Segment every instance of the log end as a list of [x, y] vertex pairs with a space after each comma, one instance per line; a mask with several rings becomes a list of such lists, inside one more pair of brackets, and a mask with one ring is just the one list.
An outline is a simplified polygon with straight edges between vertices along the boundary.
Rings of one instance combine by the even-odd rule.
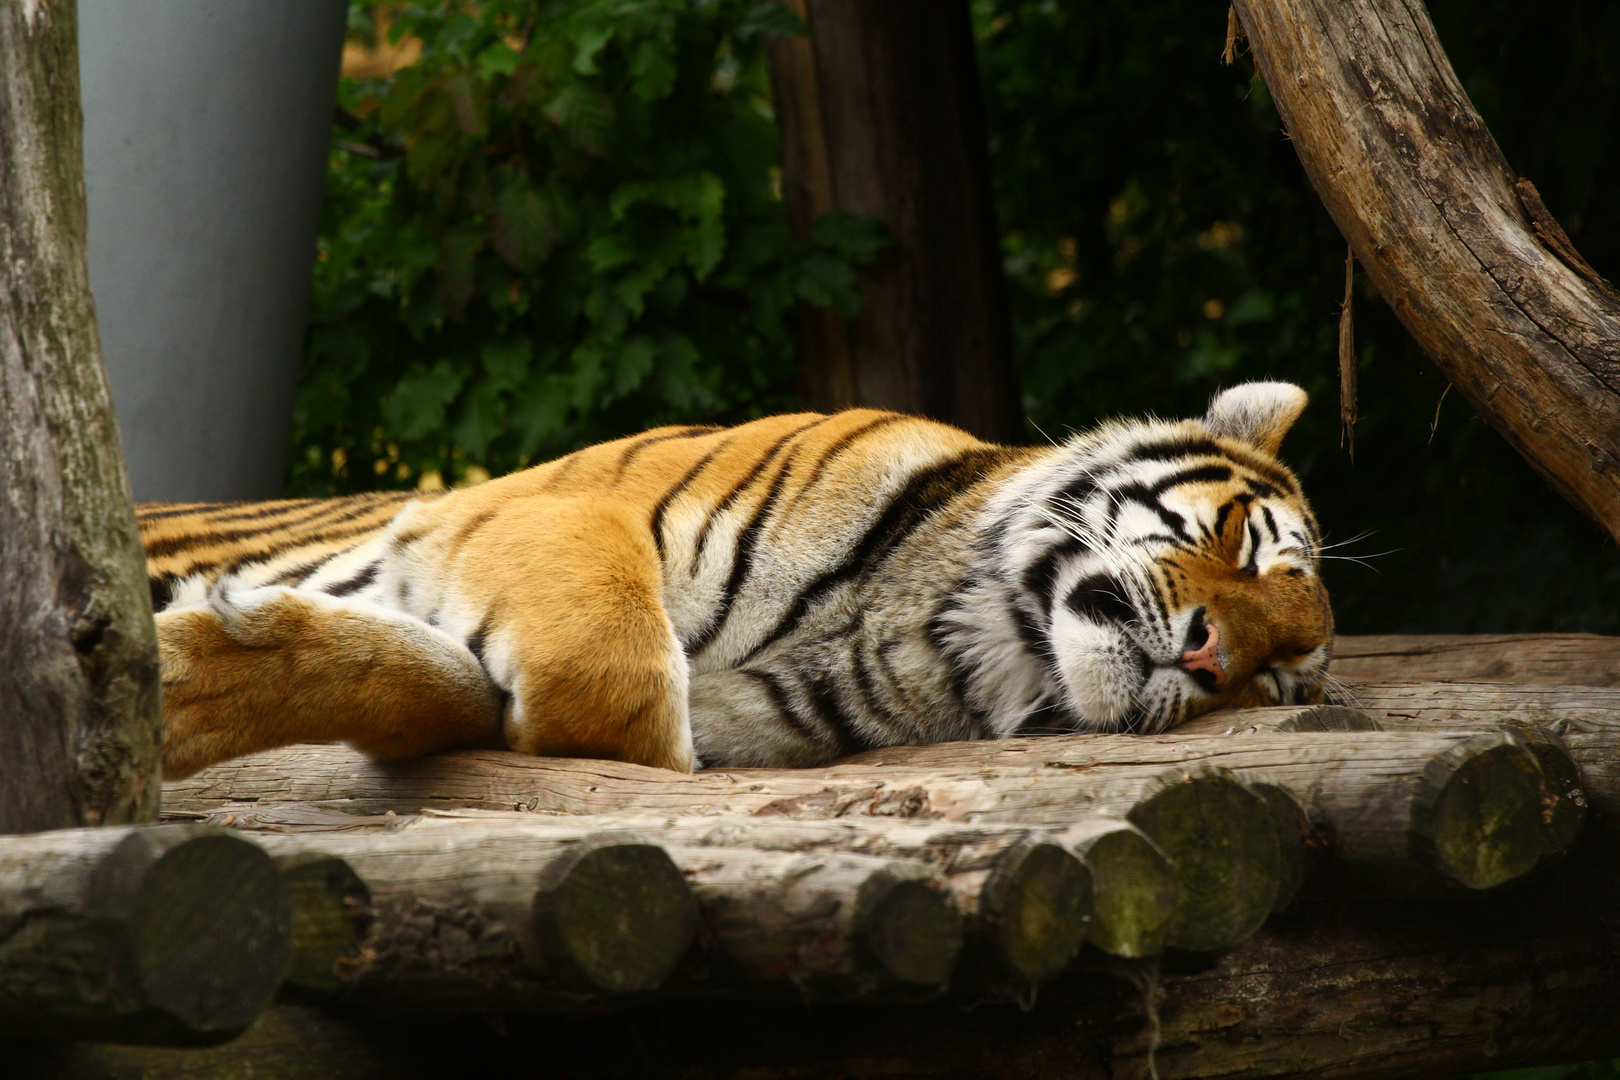
[[620, 836], [588, 837], [570, 857], [555, 864], [539, 891], [535, 908], [535, 932], [548, 964], [596, 989], [613, 993], [642, 993], [656, 990], [666, 982], [692, 942], [697, 922], [697, 905], [685, 878], [667, 853], [654, 843]]
[[1256, 933], [1274, 907], [1280, 880], [1277, 832], [1271, 808], [1263, 798], [1231, 775], [1214, 770], [1177, 778], [1132, 809], [1128, 818], [1152, 838], [1174, 865], [1181, 884], [1181, 901], [1166, 944], [1188, 953], [1215, 954], [1224, 953]]
[[1439, 785], [1431, 807], [1418, 803], [1413, 813], [1430, 820], [1417, 822], [1413, 835], [1432, 844], [1436, 866], [1446, 879], [1470, 890], [1489, 889], [1526, 875], [1540, 862], [1548, 847], [1542, 774], [1534, 756], [1518, 739], [1482, 736], [1496, 742], [1477, 752], [1465, 752]]
[[274, 994], [290, 954], [291, 909], [279, 871], [270, 856], [253, 843], [211, 826], [176, 825], [134, 830], [99, 864], [88, 885], [96, 908], [125, 925], [127, 954], [143, 1009], [125, 1017], [98, 1015], [94, 998], [85, 999], [86, 1013], [43, 1025], [54, 1035], [100, 1040], [171, 1045], [209, 1045], [228, 1040], [249, 1026]]
[[981, 915], [998, 960], [1018, 979], [1033, 986], [1047, 981], [1064, 971], [1085, 940], [1094, 902], [1091, 874], [1082, 862], [1063, 847], [1047, 841], [1019, 845], [1003, 854], [981, 894]]
[[955, 899], [943, 882], [931, 875], [906, 876], [893, 870], [873, 874], [862, 884], [856, 899], [855, 932], [867, 951], [897, 983], [924, 993], [942, 991], [948, 982], [961, 949], [963, 937], [963, 917]]
[[1091, 873], [1094, 893], [1092, 919], [1086, 940], [1107, 955], [1127, 959], [1140, 959], [1159, 955], [1163, 950], [1179, 905], [1180, 888], [1175, 869], [1164, 853], [1143, 833], [1123, 822], [1087, 840], [1079, 849]]
[[276, 859], [292, 905], [292, 955], [282, 982], [283, 997], [318, 1000], [334, 996], [348, 984], [364, 964], [364, 941], [373, 922], [370, 889], [344, 859], [316, 852], [284, 856]]

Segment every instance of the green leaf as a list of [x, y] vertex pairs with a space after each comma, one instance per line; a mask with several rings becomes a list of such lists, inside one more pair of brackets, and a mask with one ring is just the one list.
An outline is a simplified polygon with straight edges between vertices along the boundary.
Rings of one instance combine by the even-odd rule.
[[581, 76], [590, 76], [598, 74], [596, 59], [598, 55], [614, 35], [614, 25], [610, 22], [603, 22], [585, 29], [574, 38], [575, 56], [572, 69]]
[[493, 247], [506, 261], [519, 270], [530, 271], [543, 264], [549, 256], [556, 236], [550, 209], [542, 195], [521, 176], [503, 188], [497, 197], [491, 219], [491, 242]]
[[381, 413], [388, 433], [397, 439], [406, 440], [418, 439], [442, 426], [447, 408], [457, 395], [468, 374], [446, 359], [441, 359], [430, 368], [415, 366], [401, 379], [382, 404]]
[[519, 54], [503, 41], [498, 41], [480, 53], [477, 59], [477, 68], [486, 81], [496, 76], [510, 77], [516, 69], [520, 59]]
[[803, 20], [785, 3], [774, 0], [764, 0], [752, 5], [738, 23], [735, 32], [737, 39], [745, 41], [756, 36], [771, 37], [787, 37], [807, 34], [809, 29]]
[[574, 144], [583, 149], [598, 153], [604, 148], [607, 133], [614, 119], [615, 109], [610, 98], [595, 88], [585, 84], [579, 83], [564, 87], [544, 109], [544, 116], [563, 131]]
[[873, 265], [881, 254], [892, 246], [893, 240], [885, 221], [875, 216], [830, 212], [823, 214], [814, 221], [810, 231], [810, 240], [813, 245], [837, 254], [859, 266]]
[[500, 392], [515, 389], [527, 376], [533, 357], [533, 341], [526, 337], [512, 337], [488, 342], [481, 348], [480, 357], [485, 375], [485, 383]]

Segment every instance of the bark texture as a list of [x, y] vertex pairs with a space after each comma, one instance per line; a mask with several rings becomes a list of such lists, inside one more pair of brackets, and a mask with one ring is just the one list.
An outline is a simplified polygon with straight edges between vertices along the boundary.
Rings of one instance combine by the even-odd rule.
[[850, 324], [826, 308], [801, 312], [799, 343], [806, 401], [817, 410], [869, 405], [931, 416], [997, 442], [1023, 442], [1024, 434], [997, 229], [989, 182], [989, 162], [969, 8], [965, 0], [789, 0], [811, 29], [808, 37], [779, 41], [772, 50], [773, 94], [783, 141], [783, 193], [793, 222], [802, 235], [823, 212], [836, 211], [874, 216], [886, 222], [895, 245], [880, 265], [863, 274], [863, 309]]
[[156, 820], [158, 806], [160, 715], [156, 643], [128, 482], [98, 342], [87, 270], [75, 4], [65, 1], [0, 4], [0, 657], [0, 757], [7, 779], [0, 786], [0, 833]]
[[1384, 299], [1454, 385], [1557, 491], [1620, 539], [1620, 296], [1581, 261], [1530, 185], [1513, 172], [1464, 92], [1419, 0], [1349, 3], [1326, 0], [1233, 0], [1253, 53], [1308, 177]]
[[1576, 684], [1611, 687], [1620, 686], [1620, 638], [1593, 634], [1505, 634], [1501, 635], [1388, 635], [1342, 636], [1335, 640], [1331, 673], [1340, 679], [1359, 681], [1486, 682]]

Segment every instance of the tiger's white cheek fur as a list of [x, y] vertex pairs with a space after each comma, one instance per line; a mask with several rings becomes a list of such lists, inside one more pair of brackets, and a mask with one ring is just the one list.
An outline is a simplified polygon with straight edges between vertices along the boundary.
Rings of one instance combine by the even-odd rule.
[[1113, 728], [1126, 720], [1142, 687], [1143, 675], [1140, 651], [1122, 630], [1083, 619], [1059, 605], [1053, 617], [1051, 642], [1060, 673], [1076, 712], [1085, 726], [1103, 729]]

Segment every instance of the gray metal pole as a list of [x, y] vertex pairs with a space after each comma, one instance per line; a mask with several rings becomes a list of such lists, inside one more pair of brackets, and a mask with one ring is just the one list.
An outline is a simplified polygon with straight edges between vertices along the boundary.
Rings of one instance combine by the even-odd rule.
[[91, 282], [105, 359], [137, 500], [185, 501], [269, 498], [281, 489], [346, 13], [346, 0], [79, 0], [80, 39]]

